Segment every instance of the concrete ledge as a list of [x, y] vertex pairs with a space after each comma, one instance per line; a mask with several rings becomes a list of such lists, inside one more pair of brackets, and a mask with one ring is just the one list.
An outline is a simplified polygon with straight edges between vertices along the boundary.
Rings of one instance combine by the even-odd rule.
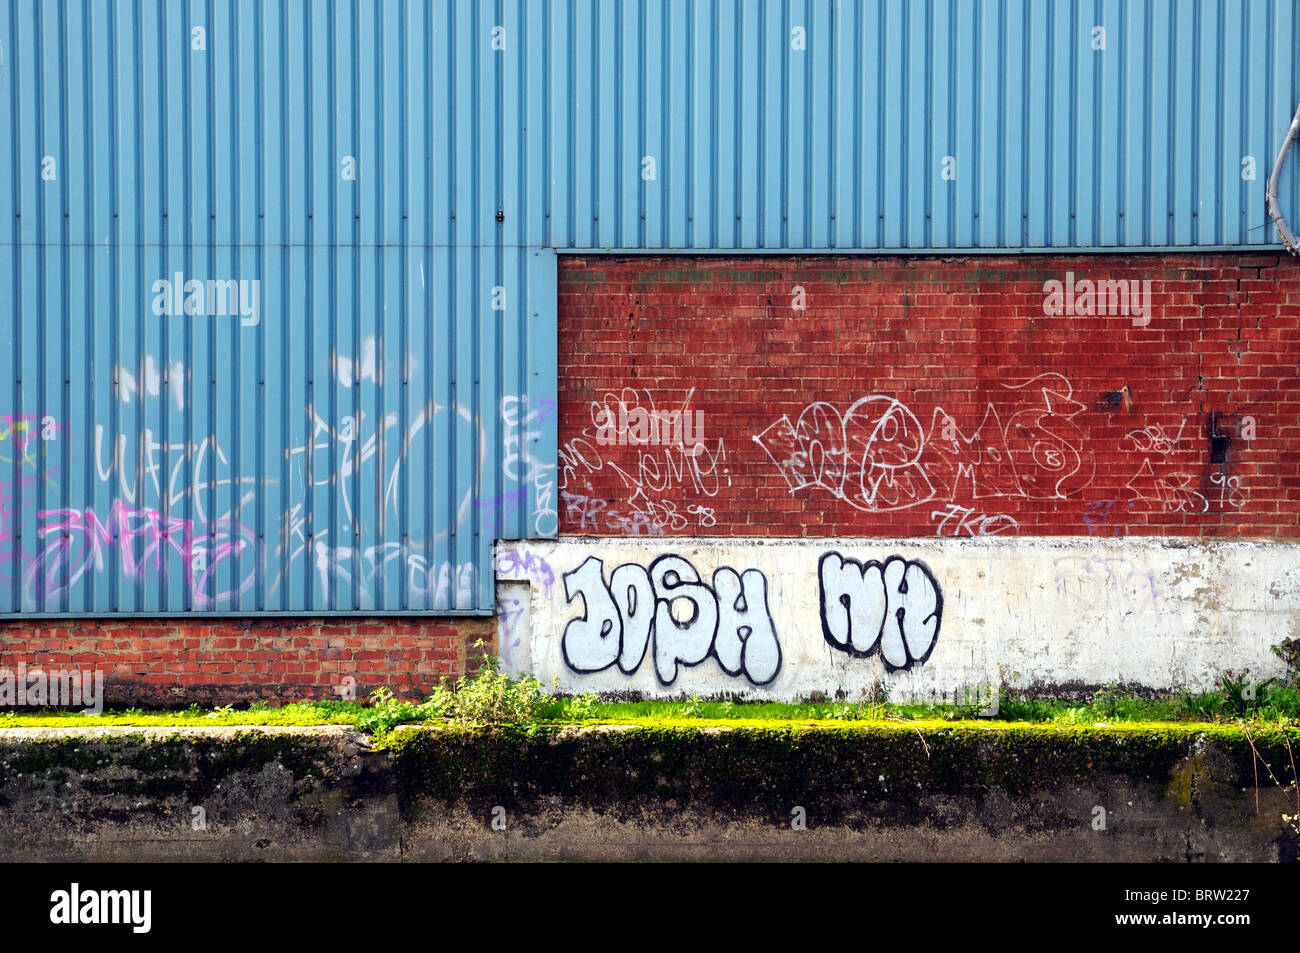
[[398, 819], [390, 753], [373, 751], [367, 736], [350, 728], [331, 726], [316, 728], [273, 727], [22, 729], [0, 730], [0, 854], [13, 861], [101, 861], [398, 859]]
[[[582, 859], [1135, 860], [1295, 860], [1298, 840], [1281, 819], [1296, 806], [1262, 769], [1257, 816], [1250, 745], [1242, 732], [1214, 727], [1064, 728], [1037, 726], [998, 728], [963, 724], [915, 727], [903, 725], [785, 728], [568, 727], [531, 735], [508, 731], [402, 729], [395, 743], [407, 857], [425, 859]], [[1283, 732], [1253, 736], [1256, 747], [1281, 779], [1291, 777]], [[492, 829], [493, 809], [506, 820], [505, 831]], [[793, 829], [799, 807], [807, 829]], [[1300, 748], [1300, 732], [1290, 732], [1290, 746]]]
[[14, 860], [323, 860], [718, 859], [1288, 861], [1300, 856], [1300, 840], [1281, 818], [1296, 811], [1294, 791], [1284, 791], [1260, 765], [1257, 790], [1251, 743], [1284, 784], [1293, 778], [1287, 744], [1300, 753], [1300, 730], [1252, 732], [1216, 726], [1071, 727], [966, 723], [841, 726], [553, 726], [534, 730], [425, 727], [399, 729], [381, 751], [350, 728], [148, 728], [12, 729], [0, 731], [0, 854]]

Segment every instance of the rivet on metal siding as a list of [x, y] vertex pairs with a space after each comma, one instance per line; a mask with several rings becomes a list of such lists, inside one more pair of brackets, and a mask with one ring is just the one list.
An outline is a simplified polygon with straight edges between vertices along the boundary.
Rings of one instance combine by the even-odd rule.
[[505, 218], [503, 210], [498, 209], [496, 212], [496, 222], [500, 223], [504, 222], [504, 218]]

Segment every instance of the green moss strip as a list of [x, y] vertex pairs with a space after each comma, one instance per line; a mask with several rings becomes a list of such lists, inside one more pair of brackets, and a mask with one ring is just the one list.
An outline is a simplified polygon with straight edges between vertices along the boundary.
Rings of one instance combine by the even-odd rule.
[[[678, 725], [568, 728], [545, 726], [528, 731], [504, 728], [400, 728], [386, 742], [395, 755], [399, 790], [407, 798], [532, 810], [545, 803], [574, 802], [612, 812], [677, 810], [695, 804], [744, 812], [787, 812], [792, 805], [816, 806], [821, 817], [836, 817], [871, 803], [873, 814], [912, 821], [931, 809], [920, 806], [928, 799], [947, 796], [982, 797], [995, 789], [1014, 796], [1074, 782], [1091, 784], [1103, 776], [1169, 789], [1190, 766], [1209, 782], [1242, 788], [1254, 784], [1252, 745], [1284, 785], [1293, 782], [1290, 751], [1300, 751], [1300, 729], [1247, 730], [1232, 726], [1125, 725], [1121, 726], [998, 725], [931, 722], [917, 724], [690, 727]], [[1262, 783], [1271, 783], [1260, 766]]]

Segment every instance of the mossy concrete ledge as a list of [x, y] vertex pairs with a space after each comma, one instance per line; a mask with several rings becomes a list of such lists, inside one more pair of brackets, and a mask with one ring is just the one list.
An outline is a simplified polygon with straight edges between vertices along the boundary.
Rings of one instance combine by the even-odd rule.
[[16, 861], [287, 860], [398, 860], [400, 827], [391, 754], [374, 750], [367, 735], [347, 727], [117, 727], [0, 729], [0, 856]]
[[[1289, 749], [1300, 752], [1300, 733], [1207, 726], [1060, 727], [933, 723], [824, 727], [566, 727], [527, 732], [506, 729], [402, 728], [392, 738], [404, 824], [404, 855], [409, 859], [717, 859], [1295, 861], [1298, 839], [1281, 815], [1296, 812]], [[1257, 788], [1251, 743], [1282, 783], [1271, 781], [1261, 763]]]
[[1129, 725], [1093, 727], [932, 722], [833, 726], [737, 725], [546, 726], [532, 729], [405, 726], [376, 747], [366, 735], [348, 727], [263, 727], [0, 729], [0, 855], [13, 860], [329, 860], [719, 859], [1295, 861], [1298, 837], [1281, 816], [1296, 813], [1291, 757], [1300, 751], [1300, 732], [1212, 726]]

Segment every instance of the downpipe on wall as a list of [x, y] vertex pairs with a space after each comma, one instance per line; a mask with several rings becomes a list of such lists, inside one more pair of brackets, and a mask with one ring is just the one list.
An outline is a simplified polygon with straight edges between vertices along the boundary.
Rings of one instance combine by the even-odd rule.
[[1278, 185], [1283, 165], [1291, 147], [1300, 135], [1300, 104], [1297, 109], [1277, 157], [1266, 188], [1266, 201], [1269, 214], [1283, 243], [1291, 254], [1300, 256], [1300, 242], [1289, 227], [1278, 206]]

